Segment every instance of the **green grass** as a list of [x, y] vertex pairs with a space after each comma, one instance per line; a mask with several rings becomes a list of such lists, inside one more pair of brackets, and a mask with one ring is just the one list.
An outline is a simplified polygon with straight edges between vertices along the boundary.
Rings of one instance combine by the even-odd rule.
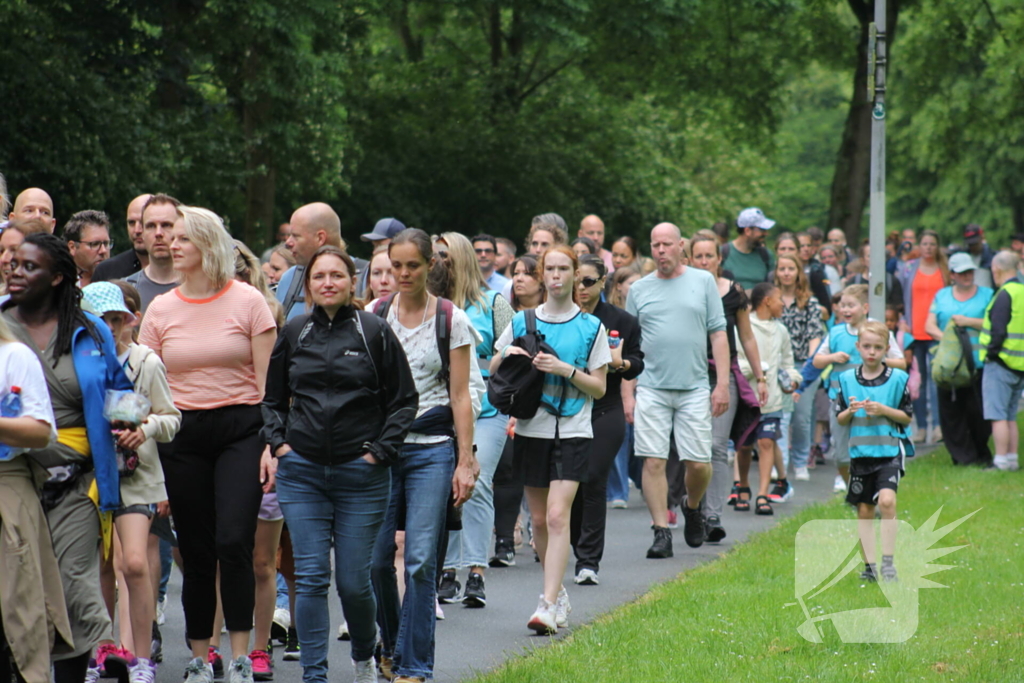
[[[685, 573], [573, 633], [569, 638], [512, 660], [498, 670], [475, 679], [481, 683], [544, 681], [630, 682], [831, 681], [964, 681], [993, 682], [1024, 681], [1024, 471], [1013, 473], [954, 468], [945, 449], [911, 461], [898, 495], [898, 517], [917, 529], [941, 507], [937, 528], [982, 509], [932, 547], [967, 546], [934, 562], [953, 567], [926, 577], [949, 588], [922, 588], [919, 592], [919, 623], [915, 634], [902, 643], [842, 643], [834, 629], [821, 645], [807, 641], [796, 630], [806, 617], [799, 606], [783, 606], [795, 602], [794, 555], [796, 533], [805, 522], [817, 519], [853, 519], [853, 510], [836, 499], [832, 502], [811, 506], [710, 563]], [[863, 585], [853, 574], [837, 584], [820, 604], [827, 612], [889, 604], [877, 585]], [[922, 557], [901, 558], [897, 552], [896, 568]]]

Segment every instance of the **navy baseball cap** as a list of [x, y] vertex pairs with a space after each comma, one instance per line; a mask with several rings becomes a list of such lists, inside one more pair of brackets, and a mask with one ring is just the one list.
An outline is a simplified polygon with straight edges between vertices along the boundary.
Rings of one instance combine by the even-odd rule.
[[384, 218], [376, 222], [373, 231], [361, 235], [362, 241], [376, 241], [393, 238], [399, 233], [407, 228], [400, 220], [393, 218]]

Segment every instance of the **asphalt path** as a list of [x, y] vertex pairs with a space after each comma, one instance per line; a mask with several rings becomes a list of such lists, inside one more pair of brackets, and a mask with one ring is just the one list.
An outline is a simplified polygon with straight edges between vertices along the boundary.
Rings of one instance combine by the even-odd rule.
[[[608, 511], [606, 547], [598, 586], [577, 586], [572, 582], [573, 562], [571, 557], [565, 580], [572, 607], [569, 630], [560, 630], [558, 638], [620, 605], [635, 600], [656, 584], [672, 579], [681, 572], [713, 560], [753, 534], [769, 528], [808, 503], [831, 499], [836, 469], [831, 462], [811, 471], [810, 482], [794, 482], [795, 494], [789, 503], [775, 505], [775, 516], [757, 516], [753, 512], [739, 513], [727, 507], [722, 520], [728, 535], [721, 543], [690, 549], [683, 540], [682, 525], [674, 533], [674, 558], [659, 560], [645, 559], [646, 551], [653, 539], [649, 514], [638, 491], [632, 490], [628, 509]], [[528, 545], [518, 551], [515, 567], [486, 570], [487, 607], [473, 610], [458, 604], [444, 605], [445, 620], [437, 622], [435, 668], [435, 680], [442, 682], [463, 681], [500, 665], [509, 658], [550, 643], [552, 638], [533, 635], [525, 626], [535, 607], [542, 587], [542, 572]], [[157, 676], [158, 683], [178, 683], [190, 656], [184, 642], [184, 622], [180, 605], [181, 575], [175, 567], [169, 589], [164, 634], [164, 659]], [[329, 653], [331, 680], [350, 681], [352, 672], [349, 644], [332, 638]], [[282, 660], [283, 647], [275, 653], [274, 681], [296, 683], [302, 680], [300, 663]], [[332, 591], [330, 606], [334, 632], [342, 620], [340, 602]], [[752, 486], [756, 486], [756, 473], [752, 471]], [[459, 580], [464, 585], [466, 576], [460, 572]]]

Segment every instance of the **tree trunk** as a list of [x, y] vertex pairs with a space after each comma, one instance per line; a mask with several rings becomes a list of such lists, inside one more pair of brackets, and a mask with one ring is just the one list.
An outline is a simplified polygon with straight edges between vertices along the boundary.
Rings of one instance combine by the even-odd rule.
[[[844, 231], [850, 244], [859, 244], [861, 223], [869, 197], [872, 101], [868, 98], [867, 87], [868, 78], [867, 49], [869, 26], [874, 16], [874, 2], [870, 0], [848, 0], [849, 6], [861, 25], [856, 54], [856, 66], [854, 74], [854, 85], [835, 168], [830, 196], [829, 216], [827, 229], [840, 228]], [[901, 6], [907, 0], [887, 0], [886, 8], [887, 36], [887, 58], [891, 66], [898, 17]]]
[[[276, 180], [272, 148], [266, 141], [266, 131], [271, 119], [272, 102], [268, 93], [258, 91], [252, 100], [242, 99], [242, 123], [247, 152], [246, 209], [243, 241], [258, 252], [271, 242], [274, 231], [274, 215]], [[248, 76], [247, 80], [252, 83], [258, 82], [259, 65], [261, 50], [254, 44], [244, 59], [243, 73]]]
[[869, 197], [871, 130], [871, 104], [867, 97], [867, 83], [868, 77], [867, 54], [868, 23], [862, 22], [852, 94], [836, 163], [831, 190], [829, 216], [826, 231], [838, 227], [844, 231], [850, 244], [859, 244], [860, 223]]

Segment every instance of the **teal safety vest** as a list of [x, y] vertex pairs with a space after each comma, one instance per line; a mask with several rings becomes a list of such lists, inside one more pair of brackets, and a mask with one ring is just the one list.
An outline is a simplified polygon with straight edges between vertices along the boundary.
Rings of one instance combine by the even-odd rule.
[[[849, 450], [851, 458], [893, 458], [903, 453], [908, 456], [913, 455], [913, 446], [906, 428], [885, 417], [871, 417], [863, 409], [856, 412], [850, 424]], [[865, 386], [856, 380], [856, 370], [850, 370], [841, 374], [838, 379], [844, 397], [848, 403], [854, 396], [858, 401], [871, 400], [895, 408], [899, 407], [903, 398], [909, 376], [905, 371], [891, 368], [891, 373], [886, 383], [876, 386]]]
[[[549, 323], [537, 317], [537, 331], [543, 335], [544, 341], [556, 351], [560, 360], [568, 363], [582, 371], [586, 370], [590, 354], [599, 332], [601, 324], [597, 317], [581, 311], [570, 320], [560, 323]], [[587, 401], [587, 396], [570, 384], [566, 378], [546, 373], [541, 403], [550, 413], [567, 417], [577, 414], [583, 409]], [[526, 334], [525, 314], [518, 311], [512, 321], [514, 339]], [[564, 391], [565, 401], [559, 406]]]
[[[483, 339], [475, 349], [480, 370], [483, 377], [486, 382], [490, 374], [490, 362], [494, 354], [493, 348], [496, 340], [494, 326], [494, 302], [501, 292], [485, 291], [485, 296], [489, 295], [490, 299], [486, 310], [476, 304], [469, 305], [465, 310], [470, 322]], [[485, 392], [482, 401], [482, 408], [479, 418], [487, 418], [496, 416], [499, 412], [490, 403]]]
[[829, 349], [831, 353], [844, 352], [850, 356], [848, 362], [843, 364], [834, 364], [832, 368], [828, 388], [829, 399], [836, 400], [839, 388], [839, 376], [858, 365], [862, 364], [862, 359], [856, 346], [858, 337], [848, 332], [848, 325], [844, 323], [833, 327], [829, 332]]

